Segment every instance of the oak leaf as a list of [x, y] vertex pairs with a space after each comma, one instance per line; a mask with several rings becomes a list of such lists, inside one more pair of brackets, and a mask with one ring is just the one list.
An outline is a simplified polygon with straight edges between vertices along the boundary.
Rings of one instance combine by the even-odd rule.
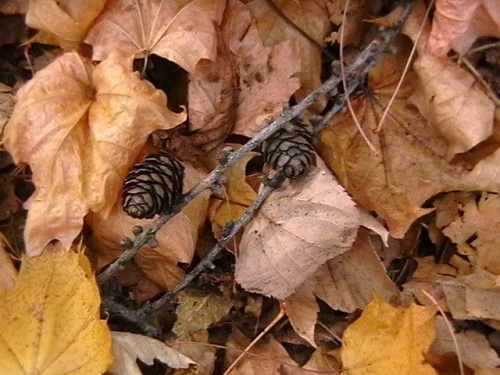
[[189, 72], [194, 74], [196, 65], [200, 59], [207, 59], [214, 60], [216, 55], [217, 39], [214, 23], [219, 23], [224, 7], [224, 2], [220, 0], [196, 0], [192, 1], [174, 0], [159, 0], [155, 1], [139, 0], [110, 0], [90, 31], [85, 41], [93, 46], [93, 60], [103, 60], [115, 49], [119, 49], [133, 53], [138, 59], [154, 54], [174, 62]]
[[[267, 0], [256, 0], [248, 4], [264, 42], [267, 46], [286, 41], [290, 41], [296, 51], [300, 54], [301, 66], [298, 76], [300, 80], [300, 88], [295, 95], [299, 101], [321, 85], [320, 79], [322, 66], [321, 55], [324, 38], [329, 35], [331, 28], [327, 7], [327, 0], [273, 0], [274, 5], [289, 19], [306, 33], [314, 42], [308, 39], [303, 35], [270, 6]], [[321, 97], [316, 107], [319, 112], [326, 104], [326, 99]]]
[[350, 249], [355, 239], [357, 230], [360, 224], [360, 214], [353, 202], [328, 169], [324, 165], [310, 171], [303, 179], [293, 181], [290, 185], [275, 190], [265, 202], [255, 218], [247, 225], [240, 244], [240, 255], [237, 260], [235, 274], [236, 281], [241, 284], [244, 289], [280, 299], [288, 297], [324, 263]]
[[182, 368], [186, 368], [195, 362], [188, 357], [174, 349], [169, 347], [160, 341], [149, 337], [127, 332], [120, 332], [112, 331], [111, 335], [113, 342], [113, 351], [114, 361], [113, 365], [109, 371], [111, 374], [122, 375], [142, 375], [142, 372], [137, 364], [137, 360], [139, 360], [147, 365], [153, 365], [156, 360], [167, 365], [171, 368], [177, 369]]
[[56, 238], [68, 249], [82, 227], [84, 217], [90, 210], [107, 217], [117, 201], [125, 175], [134, 162], [151, 132], [157, 129], [170, 129], [186, 119], [185, 113], [173, 113], [167, 109], [165, 95], [148, 82], [141, 79], [140, 75], [132, 70], [132, 56], [121, 52], [114, 52], [104, 61], [95, 67], [75, 53], [67, 53], [36, 74], [34, 78], [19, 90], [17, 103], [12, 117], [5, 130], [4, 139], [5, 147], [13, 156], [16, 163], [25, 162], [31, 166], [36, 191], [27, 203], [29, 208], [25, 234], [27, 253], [31, 255], [39, 254], [47, 243]]
[[48, 246], [41, 256], [29, 258], [24, 258], [16, 285], [11, 291], [0, 290], [0, 317], [2, 324], [0, 347], [0, 367], [5, 374], [64, 374], [99, 375], [106, 371], [112, 362], [110, 333], [105, 321], [100, 320], [100, 294], [88, 261], [81, 251], [78, 254], [72, 251], [67, 252], [60, 244]]
[[40, 43], [61, 45], [64, 48], [73, 48], [78, 46], [84, 39], [91, 25], [101, 12], [107, 0], [91, 0], [82, 2], [78, 0], [31, 0], [26, 15], [26, 24], [31, 27], [41, 31], [30, 41]]
[[434, 318], [436, 311], [435, 307], [424, 307], [413, 304], [407, 308], [396, 308], [376, 296], [362, 313], [361, 317], [347, 328], [343, 336], [343, 345], [341, 356], [346, 375], [393, 375], [406, 374], [437, 375], [437, 373], [430, 365], [425, 363], [423, 355], [435, 339]]
[[437, 0], [435, 7], [436, 9], [433, 18], [432, 30], [429, 36], [427, 45], [430, 52], [437, 56], [445, 56], [450, 47], [462, 54], [465, 54], [478, 37], [500, 37], [500, 5], [498, 1], [494, 0]]

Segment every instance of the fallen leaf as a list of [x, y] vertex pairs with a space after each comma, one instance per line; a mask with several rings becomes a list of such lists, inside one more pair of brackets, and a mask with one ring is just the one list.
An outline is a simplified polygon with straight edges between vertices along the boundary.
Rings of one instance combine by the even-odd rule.
[[435, 337], [434, 324], [434, 317], [437, 310], [433, 307], [424, 307], [413, 304], [407, 308], [396, 308], [376, 297], [367, 307], [358, 320], [349, 325], [343, 336], [343, 345], [341, 356], [346, 375], [360, 375], [364, 374], [377, 375], [398, 375], [402, 374], [437, 375], [437, 373], [430, 365], [425, 363], [423, 354], [427, 351]]
[[497, 253], [500, 243], [497, 233], [500, 223], [500, 197], [496, 194], [483, 193], [479, 196], [473, 193], [455, 193], [450, 193], [434, 202], [436, 209], [436, 223], [443, 233], [457, 245], [459, 253], [467, 256], [471, 263], [480, 267], [496, 275], [500, 275], [500, 258]]
[[176, 312], [178, 318], [172, 330], [175, 334], [181, 338], [187, 338], [191, 334], [198, 331], [207, 329], [211, 324], [216, 323], [229, 313], [230, 309], [233, 307], [233, 303], [230, 299], [220, 296], [212, 294], [204, 295], [184, 291], [178, 294], [178, 304]]
[[15, 267], [11, 258], [5, 248], [5, 242], [4, 238], [0, 235], [0, 290], [11, 290], [15, 285], [18, 273]]
[[16, 286], [10, 291], [0, 290], [0, 317], [2, 324], [0, 347], [0, 367], [5, 374], [66, 374], [99, 375], [105, 372], [112, 362], [110, 333], [106, 322], [99, 319], [100, 300], [99, 291], [88, 261], [82, 252], [65, 251], [60, 245], [49, 245], [40, 257], [24, 258]]
[[240, 255], [236, 262], [235, 279], [246, 290], [281, 299], [288, 297], [325, 262], [349, 250], [354, 242], [357, 230], [360, 224], [360, 214], [351, 199], [337, 182], [329, 170], [324, 165], [313, 169], [302, 179], [293, 181], [290, 185], [282, 187], [272, 192], [255, 217], [247, 226], [240, 244]]
[[445, 56], [451, 47], [461, 54], [465, 54], [478, 37], [500, 37], [500, 4], [495, 0], [437, 0], [435, 4], [435, 12], [433, 17], [432, 30], [429, 36], [427, 44], [430, 52], [437, 56]]
[[[300, 88], [295, 95], [297, 100], [301, 100], [310, 93], [321, 85], [321, 55], [325, 37], [330, 33], [331, 27], [326, 0], [272, 0], [276, 7], [289, 19], [315, 41], [315, 44], [306, 38], [269, 5], [268, 0], [257, 0], [249, 3], [248, 5], [264, 43], [268, 46], [290, 40], [295, 50], [300, 54], [301, 62], [299, 75], [300, 81]], [[315, 106], [316, 111], [321, 111], [326, 104], [326, 98], [321, 98]]]
[[[158, 246], [153, 249], [148, 246], [143, 247], [134, 258], [137, 265], [148, 277], [165, 290], [169, 290], [179, 282], [184, 275], [184, 271], [178, 267], [178, 263], [191, 263], [195, 250], [198, 236], [205, 221], [210, 192], [206, 190], [186, 206], [183, 210], [168, 221], [156, 234]], [[87, 215], [86, 221], [93, 229], [94, 248], [97, 252], [98, 257], [97, 268], [100, 269], [116, 259], [125, 250], [119, 242], [126, 236], [130, 237], [135, 226], [147, 226], [155, 220], [135, 219], [127, 215], [121, 208], [121, 202], [117, 202], [113, 210], [106, 220], [102, 215], [92, 214]], [[187, 191], [193, 187], [205, 176], [204, 172], [196, 169], [188, 163], [184, 163], [184, 190]]]
[[337, 375], [341, 373], [341, 365], [338, 353], [338, 349], [329, 351], [321, 347], [315, 350], [307, 362], [300, 368], [287, 367], [282, 375], [317, 375], [318, 373], [322, 373], [330, 375]]
[[500, 375], [500, 369], [477, 369], [474, 373], [474, 375]]
[[189, 72], [194, 74], [196, 65], [200, 59], [216, 60], [217, 38], [214, 23], [219, 23], [224, 7], [224, 2], [220, 0], [169, 1], [161, 0], [152, 2], [144, 0], [110, 0], [90, 31], [85, 41], [93, 46], [93, 60], [100, 60], [106, 59], [114, 49], [119, 49], [133, 53], [136, 58], [142, 58], [154, 54], [174, 62]]
[[193, 359], [196, 363], [195, 367], [188, 370], [179, 370], [174, 373], [174, 375], [212, 375], [215, 367], [216, 352], [216, 348], [209, 344], [209, 334], [207, 330], [202, 330], [189, 335], [189, 341], [183, 339], [168, 343], [175, 349]]
[[15, 96], [12, 88], [0, 82], [0, 129], [4, 129], [6, 124], [12, 115], [15, 103]]
[[407, 74], [406, 78], [393, 103], [380, 133], [373, 132], [390, 97], [393, 93], [403, 68], [410, 46], [401, 41], [398, 45], [399, 54], [394, 56], [384, 55], [380, 63], [369, 74], [369, 84], [373, 94], [353, 100], [352, 105], [364, 132], [375, 148], [376, 152], [372, 151], [361, 136], [349, 113], [334, 116], [335, 127], [326, 127], [320, 135], [319, 152], [327, 164], [336, 174], [344, 187], [364, 209], [375, 212], [385, 219], [393, 237], [402, 238], [412, 223], [418, 218], [432, 211], [432, 208], [422, 207], [423, 203], [440, 192], [455, 190], [475, 191], [476, 190], [499, 191], [499, 175], [495, 172], [500, 160], [500, 149], [496, 151], [476, 164], [471, 171], [446, 161], [450, 153], [449, 145], [439, 130], [425, 119], [407, 100], [412, 93], [417, 79], [411, 72]]
[[[267, 342], [260, 341], [247, 352], [252, 354], [245, 355], [228, 375], [280, 375], [289, 367], [297, 367], [296, 363], [291, 359], [284, 347], [279, 344], [272, 336]], [[252, 341], [235, 328], [233, 328], [233, 332], [229, 336], [226, 346], [231, 349], [238, 349], [238, 351], [226, 350], [226, 369], [239, 355], [241, 350], [244, 350]]]
[[175, 369], [182, 368], [186, 368], [195, 363], [193, 360], [181, 353], [160, 341], [146, 336], [124, 332], [120, 332], [112, 331], [111, 335], [113, 342], [113, 351], [114, 361], [109, 373], [119, 375], [141, 375], [143, 374], [136, 362], [138, 360], [148, 365], [153, 365], [155, 360], [159, 361]]
[[31, 0], [26, 15], [26, 24], [40, 32], [32, 39], [32, 42], [51, 44], [55, 41], [64, 48], [75, 48], [81, 43], [87, 34], [91, 25], [104, 8], [106, 0], [92, 0], [83, 2], [76, 0]]
[[449, 329], [443, 317], [437, 316], [435, 321], [436, 329], [436, 339], [430, 347], [429, 352], [436, 355], [441, 355], [447, 353], [456, 351], [454, 340], [458, 346], [463, 364], [473, 369], [498, 367], [500, 364], [500, 359], [495, 351], [490, 345], [485, 335], [473, 330], [469, 330], [454, 332], [454, 338], [452, 337]]
[[5, 14], [25, 14], [28, 8], [29, 2], [29, 0], [5, 0], [0, 3], [0, 13]]
[[95, 68], [75, 53], [66, 53], [41, 71], [18, 92], [18, 100], [12, 117], [5, 129], [4, 140], [5, 147], [13, 156], [16, 163], [25, 162], [31, 166], [36, 191], [27, 204], [29, 208], [25, 236], [27, 252], [30, 256], [39, 254], [47, 243], [56, 238], [68, 249], [82, 228], [83, 218], [89, 210], [107, 217], [117, 201], [125, 175], [134, 162], [145, 143], [149, 134], [155, 130], [172, 128], [186, 119], [185, 113], [173, 113], [167, 109], [165, 95], [148, 82], [141, 79], [139, 74], [132, 70], [132, 56], [116, 51]]
[[423, 117], [437, 126], [444, 137], [450, 144], [449, 152], [454, 154], [464, 152], [469, 150], [492, 134], [495, 114], [495, 105], [491, 100], [481, 89], [473, 75], [448, 58], [436, 58], [427, 51], [424, 41], [429, 33], [430, 27], [428, 21], [419, 40], [418, 35], [425, 16], [426, 7], [420, 0], [415, 5], [414, 9], [404, 26], [403, 32], [410, 37], [417, 46], [418, 56], [413, 65], [413, 69], [418, 78], [418, 83], [408, 101], [416, 105]]

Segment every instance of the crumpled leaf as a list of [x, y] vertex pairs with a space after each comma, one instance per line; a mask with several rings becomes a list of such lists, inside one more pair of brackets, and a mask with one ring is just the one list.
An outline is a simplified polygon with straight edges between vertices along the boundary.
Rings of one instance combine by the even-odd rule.
[[240, 243], [240, 255], [236, 262], [235, 279], [246, 290], [281, 299], [288, 297], [325, 262], [349, 250], [354, 242], [360, 222], [360, 215], [353, 202], [328, 169], [324, 165], [310, 171], [306, 176], [272, 192], [255, 217], [247, 226]]
[[[331, 27], [325, 0], [272, 0], [276, 7], [314, 40], [317, 44], [313, 43], [302, 35], [272, 8], [266, 0], [255, 0], [248, 4], [250, 10], [265, 44], [271, 46], [284, 41], [290, 41], [295, 49], [300, 55], [301, 62], [298, 76], [300, 80], [300, 89], [294, 94], [299, 101], [321, 85], [321, 50], [319, 46], [323, 46], [325, 37], [330, 33]], [[315, 105], [316, 110], [320, 111], [326, 104], [326, 98], [321, 98]]]
[[498, 252], [500, 245], [497, 230], [500, 225], [500, 197], [496, 194], [482, 193], [479, 198], [473, 193], [455, 193], [449, 194], [433, 203], [437, 210], [436, 224], [453, 243], [457, 244], [458, 252], [467, 256], [471, 263], [485, 269], [493, 274], [500, 275], [500, 259]]
[[435, 307], [424, 307], [413, 304], [407, 308], [396, 308], [376, 296], [363, 312], [360, 318], [349, 326], [343, 334], [343, 347], [341, 353], [342, 360], [346, 375], [362, 375], [366, 374], [375, 375], [397, 375], [404, 374], [437, 375], [436, 371], [429, 364], [425, 363], [423, 355], [435, 339], [434, 318], [436, 311]]
[[119, 49], [132, 52], [138, 58], [154, 54], [174, 62], [189, 72], [194, 74], [196, 65], [200, 59], [207, 59], [214, 60], [216, 55], [217, 39], [214, 23], [219, 23], [224, 7], [224, 2], [220, 0], [196, 0], [192, 1], [168, 0], [149, 1], [145, 0], [108, 0], [104, 10], [90, 31], [85, 41], [93, 46], [93, 60], [103, 60], [115, 49]]
[[14, 108], [15, 102], [15, 97], [12, 88], [0, 82], [0, 129], [3, 129], [10, 118], [12, 114]]
[[450, 144], [450, 152], [455, 154], [464, 152], [469, 150], [492, 134], [495, 111], [495, 105], [487, 95], [483, 92], [473, 76], [467, 71], [448, 58], [437, 58], [428, 53], [424, 42], [430, 30], [430, 26], [427, 22], [421, 37], [417, 40], [420, 28], [426, 12], [424, 3], [419, 1], [404, 26], [403, 32], [410, 37], [417, 46], [418, 57], [414, 63], [413, 68], [418, 78], [418, 84], [409, 100], [416, 105], [422, 115], [437, 126], [445, 138]]
[[36, 191], [27, 203], [29, 208], [25, 235], [27, 254], [36, 256], [50, 240], [58, 239], [67, 249], [82, 228], [84, 217], [89, 210], [107, 217], [117, 201], [125, 175], [134, 162], [151, 132], [155, 130], [172, 128], [186, 119], [185, 113], [173, 113], [167, 109], [165, 95], [148, 82], [141, 79], [140, 75], [132, 70], [133, 56], [117, 51], [96, 67], [74, 53], [65, 54], [41, 71], [18, 92], [18, 100], [12, 117], [5, 130], [4, 139], [5, 147], [13, 156], [16, 163], [25, 162], [31, 166]]
[[[293, 367], [298, 366], [290, 357], [284, 347], [277, 342], [272, 336], [266, 343], [262, 340], [256, 343], [248, 352], [256, 355], [246, 355], [240, 360], [236, 366], [228, 375], [281, 375], [288, 368], [287, 364]], [[229, 348], [244, 350], [252, 341], [235, 328], [233, 328], [233, 332], [229, 336], [226, 345]], [[225, 359], [226, 365], [226, 369], [239, 356], [240, 352], [232, 350], [226, 350], [226, 355]]]
[[31, 41], [35, 42], [49, 44], [56, 44], [66, 48], [73, 48], [78, 46], [84, 39], [91, 25], [104, 8], [106, 0], [89, 0], [85, 1], [73, 0], [31, 0], [26, 15], [26, 24], [31, 27], [41, 31]]
[[217, 322], [228, 314], [229, 310], [233, 307], [233, 302], [226, 297], [211, 294], [205, 295], [197, 293], [192, 293], [184, 291], [178, 294], [178, 304], [176, 312], [178, 318], [174, 326], [172, 331], [181, 338], [187, 338], [191, 334], [198, 331], [207, 329], [212, 324]]
[[[134, 259], [139, 268], [154, 282], [165, 290], [169, 290], [179, 282], [185, 273], [178, 267], [178, 263], [190, 263], [193, 257], [198, 237], [205, 220], [210, 192], [205, 191], [192, 201], [178, 214], [172, 218], [156, 233], [157, 247], [153, 248], [145, 246], [137, 253]], [[118, 257], [125, 250], [119, 242], [126, 236], [131, 237], [134, 226], [140, 226], [144, 227], [150, 224], [155, 220], [135, 219], [127, 215], [122, 209], [120, 200], [115, 206], [109, 217], [105, 218], [97, 214], [90, 214], [85, 221], [93, 228], [94, 247], [98, 256], [97, 267], [100, 269]], [[184, 175], [184, 191], [191, 189], [204, 177], [205, 173], [197, 170], [188, 163], [183, 163], [185, 168]]]
[[0, 290], [8, 290], [12, 289], [15, 285], [18, 273], [13, 263], [11, 258], [5, 248], [5, 242], [4, 238], [0, 235]]
[[[282, 13], [312, 38], [316, 44], [307, 39], [272, 8], [266, 0], [256, 0], [248, 4], [250, 10], [265, 44], [269, 46], [286, 41], [290, 41], [296, 51], [300, 54], [301, 66], [298, 76], [300, 80], [300, 88], [295, 95], [299, 101], [321, 85], [321, 48], [324, 44], [324, 38], [330, 33], [331, 27], [329, 16], [325, 0], [272, 0]], [[315, 110], [320, 111], [326, 104], [326, 98], [321, 98], [315, 106]]]
[[416, 77], [410, 71], [398, 93], [380, 132], [373, 132], [391, 95], [392, 95], [403, 68], [409, 47], [399, 44], [400, 55], [392, 56], [384, 55], [377, 67], [370, 72], [369, 84], [373, 92], [372, 96], [359, 98], [351, 102], [366, 135], [376, 149], [376, 154], [371, 150], [359, 133], [349, 113], [334, 116], [335, 126], [324, 129], [320, 136], [319, 152], [327, 164], [334, 171], [345, 188], [363, 208], [375, 212], [386, 220], [392, 236], [401, 239], [415, 219], [432, 211], [432, 208], [423, 208], [422, 204], [437, 193], [452, 190], [486, 190], [494, 192], [499, 191], [500, 175], [496, 172], [500, 156], [499, 149], [477, 163], [471, 171], [463, 167], [448, 162], [449, 145], [435, 125], [428, 122], [420, 114], [407, 100], [412, 93]]
[[427, 44], [430, 52], [437, 56], [445, 56], [451, 48], [464, 55], [478, 37], [500, 37], [500, 3], [496, 0], [437, 0], [435, 4], [436, 9], [433, 18], [432, 30], [429, 36]]
[[99, 319], [100, 299], [99, 291], [87, 259], [81, 251], [78, 255], [72, 251], [67, 252], [60, 244], [48, 246], [41, 256], [24, 259], [15, 288], [7, 292], [0, 289], [0, 318], [2, 322], [2, 329], [0, 333], [0, 367], [5, 374], [38, 374], [56, 375], [63, 374], [102, 375], [112, 363], [110, 333], [105, 321]]
[[186, 368], [195, 363], [193, 360], [181, 353], [158, 340], [142, 335], [125, 332], [118, 332], [114, 331], [110, 333], [113, 340], [113, 351], [114, 361], [113, 365], [109, 371], [111, 374], [122, 375], [141, 375], [143, 374], [136, 362], [138, 359], [148, 365], [153, 365], [155, 359], [175, 369], [182, 368]]

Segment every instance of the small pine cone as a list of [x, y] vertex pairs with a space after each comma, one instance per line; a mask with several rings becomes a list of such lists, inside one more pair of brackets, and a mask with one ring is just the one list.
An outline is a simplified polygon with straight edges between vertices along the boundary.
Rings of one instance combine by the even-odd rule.
[[308, 168], [312, 160], [312, 154], [313, 150], [312, 141], [312, 137], [305, 125], [298, 120], [293, 119], [282, 128], [274, 133], [271, 137], [262, 143], [262, 148], [266, 163], [278, 172], [282, 171], [283, 175], [288, 178], [293, 179], [298, 177], [304, 173]]
[[182, 195], [184, 167], [176, 158], [166, 151], [160, 151], [146, 157], [144, 162], [136, 164], [128, 174], [125, 180], [122, 196], [122, 206], [125, 212], [132, 217], [141, 219], [146, 218], [152, 218], [155, 214], [160, 214], [169, 210], [178, 198]]

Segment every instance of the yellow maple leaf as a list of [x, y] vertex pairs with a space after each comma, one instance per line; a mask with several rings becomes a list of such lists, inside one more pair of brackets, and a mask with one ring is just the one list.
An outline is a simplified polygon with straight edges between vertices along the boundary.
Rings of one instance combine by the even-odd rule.
[[24, 259], [16, 286], [10, 291], [0, 290], [0, 319], [2, 326], [0, 333], [0, 368], [2, 374], [16, 375], [39, 374], [48, 375], [71, 374], [100, 375], [112, 364], [110, 332], [105, 321], [99, 319], [100, 298], [97, 285], [93, 277], [89, 263], [83, 253], [67, 252], [59, 245], [50, 245], [41, 256]]
[[396, 375], [405, 374], [436, 375], [437, 373], [432, 367], [424, 361], [424, 354], [435, 339], [434, 317], [437, 310], [433, 307], [425, 307], [414, 304], [407, 308], [396, 308], [376, 296], [366, 308], [359, 319], [348, 327], [343, 336], [343, 348], [341, 356], [346, 375]]

